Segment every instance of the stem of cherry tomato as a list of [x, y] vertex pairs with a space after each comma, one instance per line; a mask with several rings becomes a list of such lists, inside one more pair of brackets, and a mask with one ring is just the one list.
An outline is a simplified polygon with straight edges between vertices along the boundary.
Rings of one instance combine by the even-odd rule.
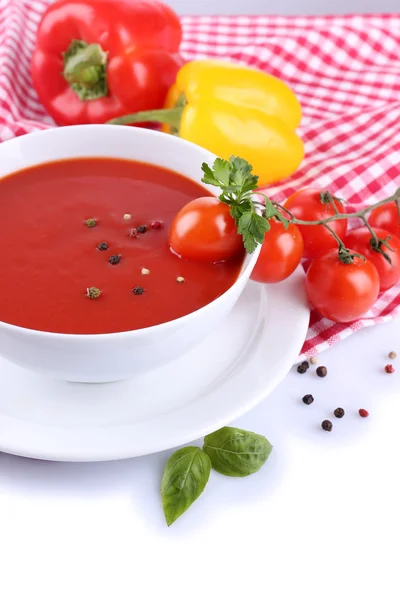
[[[365, 261], [365, 257], [346, 248], [343, 242], [333, 229], [328, 224], [334, 221], [349, 219], [347, 212], [343, 214], [338, 211], [335, 202], [339, 200], [333, 197], [329, 194], [325, 203], [332, 205], [335, 214], [327, 218], [313, 221], [307, 221], [296, 218], [291, 211], [275, 202], [271, 202], [276, 210], [287, 215], [291, 223], [298, 225], [322, 225], [327, 228], [338, 244], [339, 260], [345, 264], [351, 264], [356, 256]], [[360, 218], [371, 233], [371, 244], [374, 250], [382, 254], [387, 261], [391, 263], [390, 256], [382, 249], [385, 247], [392, 251], [389, 245], [390, 238], [384, 239], [380, 239], [367, 221], [366, 216], [372, 210], [389, 202], [395, 202], [398, 209], [400, 212], [400, 188], [398, 188], [394, 195], [379, 202], [373, 205], [368, 206], [362, 210], [351, 213], [352, 218]], [[266, 197], [263, 193], [258, 193], [262, 196]]]
[[[278, 210], [286, 212], [290, 217], [290, 221], [298, 225], [324, 225], [334, 221], [348, 219], [349, 215], [345, 212], [344, 214], [335, 212], [335, 214], [325, 219], [312, 221], [306, 221], [298, 219], [286, 208], [275, 202], [272, 202], [273, 206]], [[387, 198], [375, 204], [368, 206], [362, 210], [351, 213], [351, 218], [359, 218], [363, 220], [369, 212], [389, 202], [395, 202], [399, 206], [400, 196], [400, 188], [398, 188], [393, 196]]]

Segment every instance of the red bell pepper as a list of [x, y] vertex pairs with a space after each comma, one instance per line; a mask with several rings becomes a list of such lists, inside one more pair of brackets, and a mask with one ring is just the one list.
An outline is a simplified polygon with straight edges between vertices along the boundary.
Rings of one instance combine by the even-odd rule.
[[33, 84], [41, 101], [56, 123], [63, 125], [90, 123], [103, 123], [118, 116], [163, 106], [168, 89], [174, 83], [177, 72], [183, 62], [178, 52], [181, 39], [181, 26], [177, 15], [167, 6], [157, 0], [58, 0], [47, 9], [39, 26], [36, 47], [33, 55], [31, 69]]

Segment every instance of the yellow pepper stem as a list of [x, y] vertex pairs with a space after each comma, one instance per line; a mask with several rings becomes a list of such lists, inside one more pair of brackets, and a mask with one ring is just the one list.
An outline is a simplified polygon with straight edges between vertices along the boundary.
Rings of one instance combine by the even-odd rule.
[[144, 122], [155, 122], [169, 125], [179, 130], [179, 126], [183, 108], [172, 108], [170, 109], [164, 109], [144, 111], [125, 115], [108, 121], [109, 124], [122, 125], [126, 125]]
[[108, 121], [109, 124], [122, 125], [128, 125], [138, 123], [151, 122], [168, 125], [170, 126], [170, 133], [174, 135], [179, 135], [180, 123], [183, 111], [186, 104], [186, 99], [183, 93], [178, 99], [175, 105], [171, 108], [150, 110], [126, 115]]

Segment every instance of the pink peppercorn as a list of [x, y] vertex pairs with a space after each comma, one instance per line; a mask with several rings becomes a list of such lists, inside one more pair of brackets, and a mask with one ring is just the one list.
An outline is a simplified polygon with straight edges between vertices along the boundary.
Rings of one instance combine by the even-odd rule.
[[364, 418], [365, 418], [369, 416], [369, 412], [365, 409], [359, 409], [359, 411], [358, 411], [360, 416]]
[[394, 367], [390, 364], [389, 364], [385, 366], [385, 372], [390, 374], [395, 372], [395, 371]]
[[162, 229], [163, 227], [163, 223], [160, 221], [156, 221], [158, 220], [151, 222], [151, 225], [150, 225], [152, 229]]

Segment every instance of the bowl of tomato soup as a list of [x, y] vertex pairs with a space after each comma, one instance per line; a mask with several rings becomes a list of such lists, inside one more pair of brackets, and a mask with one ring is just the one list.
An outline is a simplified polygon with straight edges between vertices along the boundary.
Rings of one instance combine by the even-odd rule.
[[248, 280], [259, 251], [250, 256], [241, 251], [231, 259], [217, 263], [184, 259], [172, 252], [169, 243], [169, 228], [177, 212], [193, 198], [215, 194], [215, 190], [201, 184], [202, 162], [212, 163], [215, 157], [204, 149], [173, 136], [143, 129], [103, 125], [85, 125], [48, 130], [15, 138], [0, 145], [0, 237], [2, 245], [0, 311], [0, 354], [17, 364], [62, 380], [82, 382], [104, 382], [125, 379], [173, 360], [204, 339], [232, 309]]

